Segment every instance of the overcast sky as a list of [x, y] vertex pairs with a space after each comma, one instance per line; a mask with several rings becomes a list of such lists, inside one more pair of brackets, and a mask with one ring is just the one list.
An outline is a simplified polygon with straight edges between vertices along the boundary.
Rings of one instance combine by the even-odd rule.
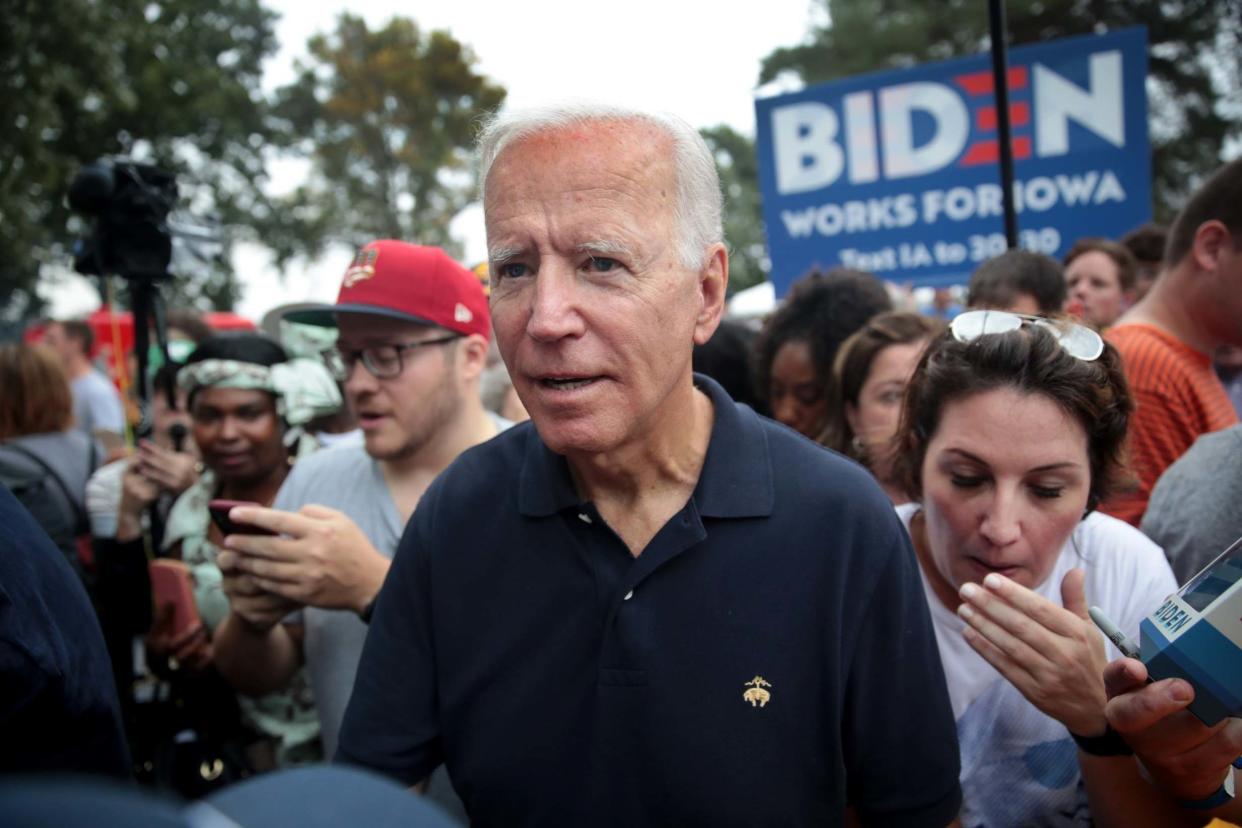
[[[268, 63], [265, 85], [270, 89], [292, 80], [294, 63], [312, 34], [330, 30], [343, 10], [364, 16], [374, 29], [396, 14], [411, 17], [426, 29], [446, 29], [475, 51], [479, 70], [508, 89], [507, 106], [518, 107], [571, 97], [635, 104], [675, 112], [698, 128], [724, 122], [747, 134], [754, 134], [753, 98], [761, 59], [776, 47], [800, 42], [823, 6], [810, 0], [775, 0], [729, 5], [707, 0], [633, 0], [604, 3], [591, 0], [457, 0], [433, 3], [386, 0], [353, 0], [348, 5], [307, 0], [267, 0], [281, 16], [277, 31], [282, 50]], [[240, 245], [234, 260], [244, 292], [236, 310], [255, 320], [280, 302], [333, 299], [350, 253], [342, 249], [288, 272], [283, 282], [261, 249]], [[47, 293], [57, 316], [77, 315], [94, 309], [91, 292], [81, 290], [81, 282], [68, 280]], [[476, 207], [461, 214], [453, 229], [465, 244], [469, 263], [485, 258], [481, 211]], [[276, 170], [277, 187], [299, 172], [284, 168]]]

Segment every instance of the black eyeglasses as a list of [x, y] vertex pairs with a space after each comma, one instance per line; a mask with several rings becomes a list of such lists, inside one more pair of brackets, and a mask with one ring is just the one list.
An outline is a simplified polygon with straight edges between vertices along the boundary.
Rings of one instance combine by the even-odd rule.
[[323, 360], [338, 381], [345, 381], [352, 373], [354, 366], [360, 359], [367, 370], [377, 379], [390, 379], [398, 377], [404, 371], [404, 353], [426, 346], [441, 345], [460, 339], [462, 334], [451, 334], [435, 338], [398, 344], [383, 344], [356, 350], [350, 349], [333, 348], [322, 352]]

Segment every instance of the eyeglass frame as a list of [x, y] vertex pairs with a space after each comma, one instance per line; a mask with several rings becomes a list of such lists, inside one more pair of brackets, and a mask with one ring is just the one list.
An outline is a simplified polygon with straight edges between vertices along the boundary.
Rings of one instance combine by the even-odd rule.
[[[964, 311], [956, 316], [949, 324], [949, 331], [955, 340], [964, 344], [974, 341], [982, 336], [1009, 333], [1020, 329], [1025, 324], [1043, 328], [1053, 335], [1059, 345], [1068, 355], [1085, 362], [1097, 361], [1103, 354], [1106, 346], [1098, 331], [1068, 319], [1058, 319], [1001, 310], [977, 309]], [[972, 317], [993, 315], [1002, 319], [1018, 319], [1020, 324], [1016, 327], [1001, 331], [989, 331], [983, 330], [972, 336], [968, 336], [958, 329], [959, 320]], [[1090, 350], [1079, 353], [1067, 346], [1067, 333], [1085, 337], [1090, 344]]]
[[[320, 356], [329, 370], [338, 381], [344, 382], [351, 376], [357, 363], [361, 361], [366, 370], [377, 380], [386, 380], [398, 378], [405, 370], [404, 353], [428, 346], [443, 345], [465, 337], [462, 333], [453, 333], [433, 338], [402, 343], [387, 343], [349, 350], [350, 357], [338, 346], [321, 351]], [[397, 368], [396, 372], [378, 372], [373, 362], [372, 354], [376, 349], [393, 348], [396, 358]]]

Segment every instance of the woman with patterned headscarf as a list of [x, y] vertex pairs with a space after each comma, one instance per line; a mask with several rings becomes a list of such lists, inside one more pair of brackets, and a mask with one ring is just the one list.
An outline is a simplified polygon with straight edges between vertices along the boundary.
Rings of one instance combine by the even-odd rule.
[[[279, 344], [258, 334], [217, 335], [198, 346], [178, 373], [177, 384], [186, 395], [193, 437], [206, 469], [198, 481], [181, 495], [169, 514], [163, 541], [165, 552], [190, 566], [196, 606], [203, 626], [180, 635], [173, 634], [171, 607], [158, 607], [148, 646], [154, 653], [172, 656], [172, 663], [214, 683], [210, 634], [229, 611], [215, 557], [223, 535], [211, 521], [207, 503], [217, 498], [270, 505], [296, 458], [317, 448], [316, 440], [303, 429], [308, 422], [336, 410], [342, 403], [336, 383], [321, 362], [305, 359], [289, 359]], [[319, 759], [318, 722], [305, 678], [299, 674], [286, 690], [257, 699], [238, 697], [243, 723], [258, 736], [247, 753], [254, 769]], [[137, 519], [123, 497], [119, 534], [132, 534], [132, 525]]]

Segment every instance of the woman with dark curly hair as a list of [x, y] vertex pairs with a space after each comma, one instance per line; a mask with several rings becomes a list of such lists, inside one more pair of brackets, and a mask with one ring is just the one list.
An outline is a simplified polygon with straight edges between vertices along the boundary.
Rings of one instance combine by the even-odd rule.
[[1087, 617], [1088, 606], [1098, 606], [1128, 634], [1177, 587], [1162, 551], [1129, 525], [1093, 510], [1123, 478], [1123, 448], [1132, 407], [1118, 353], [1092, 330], [1073, 323], [995, 311], [962, 313], [929, 347], [907, 389], [894, 476], [917, 502], [897, 508], [910, 531], [924, 583], [959, 733], [964, 825], [1160, 824], [1134, 759], [1106, 725], [1103, 669], [1109, 659], [1103, 639]]
[[779, 309], [769, 319], [755, 345], [755, 371], [756, 391], [767, 403], [772, 417], [811, 438], [819, 437], [828, 414], [833, 360], [841, 343], [875, 315], [892, 309], [892, 303], [882, 282], [873, 275], [859, 271], [838, 268], [826, 273], [812, 272], [795, 283]]

